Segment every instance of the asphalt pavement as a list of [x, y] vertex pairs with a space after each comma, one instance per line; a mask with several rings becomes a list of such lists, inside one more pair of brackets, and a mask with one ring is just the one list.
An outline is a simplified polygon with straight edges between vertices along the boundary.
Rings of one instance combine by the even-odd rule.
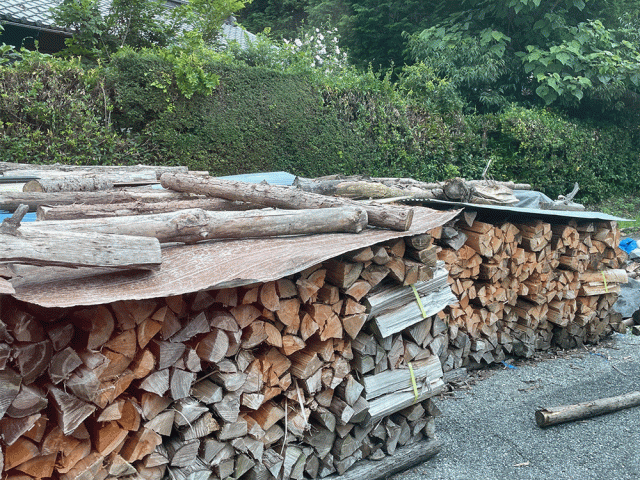
[[440, 453], [425, 463], [392, 477], [392, 480], [495, 480], [569, 480], [640, 480], [640, 406], [584, 420], [543, 428], [536, 426], [534, 412], [539, 408], [573, 404], [640, 390], [640, 336], [615, 334], [599, 345], [577, 350], [543, 354], [533, 360], [516, 360], [512, 362], [516, 368], [496, 367], [481, 373], [482, 379], [471, 378], [469, 387], [464, 386], [436, 401], [443, 413], [437, 420], [437, 436], [445, 443]]

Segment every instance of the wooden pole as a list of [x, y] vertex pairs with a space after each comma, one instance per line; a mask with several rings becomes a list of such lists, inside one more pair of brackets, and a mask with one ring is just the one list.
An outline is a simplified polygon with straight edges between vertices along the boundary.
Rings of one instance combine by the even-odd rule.
[[51, 193], [29, 192], [0, 192], [0, 209], [13, 212], [22, 204], [28, 205], [30, 211], [35, 211], [39, 206], [44, 205], [97, 204], [107, 204], [129, 202], [161, 202], [179, 200], [191, 200], [195, 198], [187, 194], [157, 189], [141, 188], [132, 188], [106, 191], [84, 192], [65, 192]]
[[26, 224], [22, 227], [26, 232], [30, 229], [76, 232], [92, 232], [149, 237], [156, 237], [161, 243], [176, 242], [192, 243], [212, 239], [249, 238], [338, 232], [357, 233], [363, 230], [367, 224], [367, 213], [363, 207], [344, 207], [332, 209], [287, 211], [283, 210], [255, 210], [244, 212], [212, 212], [196, 209], [160, 214], [62, 221], [45, 221]]
[[66, 220], [122, 216], [143, 215], [172, 212], [196, 208], [212, 211], [243, 211], [258, 208], [250, 204], [215, 198], [197, 198], [192, 200], [181, 200], [150, 202], [133, 202], [102, 204], [97, 205], [85, 204], [80, 204], [49, 206], [44, 205], [37, 207], [37, 220]]
[[90, 232], [66, 232], [20, 228], [17, 235], [7, 234], [0, 234], [0, 261], [7, 263], [16, 263], [43, 266], [88, 267], [101, 267], [154, 270], [158, 269], [161, 263], [160, 243], [156, 239], [136, 236], [108, 235]]
[[640, 391], [635, 391], [620, 396], [605, 398], [573, 405], [546, 408], [535, 411], [535, 416], [538, 426], [545, 427], [558, 424], [592, 417], [640, 405]]
[[367, 211], [369, 224], [379, 227], [402, 231], [408, 230], [411, 225], [413, 214], [413, 209], [405, 207], [375, 204], [362, 204], [351, 200], [303, 192], [298, 190], [261, 184], [255, 184], [178, 174], [166, 173], [160, 178], [163, 187], [177, 191], [201, 194], [231, 200], [248, 202], [276, 208], [289, 209], [315, 209], [332, 208], [344, 206], [361, 206]]

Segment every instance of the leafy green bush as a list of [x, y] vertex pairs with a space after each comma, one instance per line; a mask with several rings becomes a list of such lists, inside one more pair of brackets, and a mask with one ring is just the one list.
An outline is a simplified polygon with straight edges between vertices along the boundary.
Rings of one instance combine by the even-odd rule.
[[109, 124], [110, 104], [97, 72], [84, 70], [77, 61], [66, 61], [35, 53], [22, 52], [23, 59], [9, 66], [0, 66], [0, 158], [4, 161], [35, 163], [104, 164], [137, 161], [139, 157], [137, 146], [116, 133]]
[[491, 136], [490, 148], [499, 160], [493, 167], [500, 177], [528, 182], [552, 197], [569, 192], [575, 181], [581, 186], [580, 198], [584, 201], [596, 201], [610, 194], [636, 191], [640, 170], [638, 159], [640, 144], [637, 130], [619, 128], [614, 125], [579, 122], [544, 108], [527, 109], [514, 106], [496, 117], [496, 124]]

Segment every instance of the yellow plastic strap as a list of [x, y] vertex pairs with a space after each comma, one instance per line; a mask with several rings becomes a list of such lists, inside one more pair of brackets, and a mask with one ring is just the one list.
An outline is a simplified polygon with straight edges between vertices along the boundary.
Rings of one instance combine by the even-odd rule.
[[419, 397], [417, 385], [415, 375], [412, 366], [411, 362], [409, 362], [408, 365], [410, 373], [411, 379], [412, 384], [414, 392], [414, 403], [417, 403]]
[[422, 314], [423, 319], [427, 319], [427, 315], [418, 292], [414, 285], [411, 285], [411, 287], [415, 296], [417, 302]]
[[608, 287], [604, 271], [601, 271], [602, 276], [604, 284], [605, 289], [605, 293], [609, 293], [608, 291]]

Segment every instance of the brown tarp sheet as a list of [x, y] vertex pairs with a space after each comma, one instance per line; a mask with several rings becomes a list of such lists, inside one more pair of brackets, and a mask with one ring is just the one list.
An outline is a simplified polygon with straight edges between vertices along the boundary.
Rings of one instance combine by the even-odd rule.
[[45, 307], [65, 307], [102, 304], [120, 300], [138, 300], [190, 293], [208, 289], [232, 287], [280, 279], [342, 254], [392, 239], [424, 233], [453, 219], [462, 210], [440, 211], [416, 206], [410, 231], [402, 232], [373, 228], [369, 228], [358, 234], [327, 234], [303, 236], [206, 242], [193, 245], [170, 246], [162, 249], [162, 264], [160, 270], [153, 272], [118, 272], [93, 269], [65, 269], [58, 267], [26, 267], [16, 270], [17, 276], [11, 280], [16, 292], [13, 296], [20, 300]]

